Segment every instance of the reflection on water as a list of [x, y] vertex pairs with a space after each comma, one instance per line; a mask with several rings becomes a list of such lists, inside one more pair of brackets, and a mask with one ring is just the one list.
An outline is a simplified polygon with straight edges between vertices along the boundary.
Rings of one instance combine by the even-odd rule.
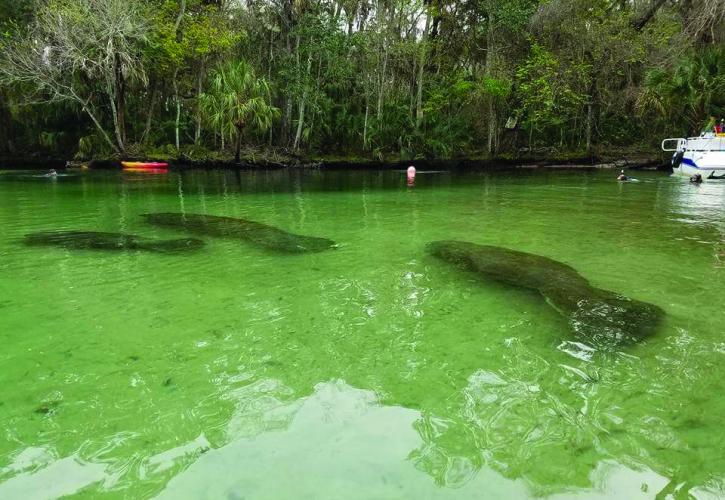
[[[701, 498], [725, 496], [721, 392], [725, 383], [721, 298], [725, 286], [719, 261], [725, 217], [720, 204], [725, 186], [691, 184], [644, 173], [640, 183], [620, 186], [606, 173], [435, 174], [417, 176], [415, 190], [407, 189], [405, 174], [385, 172], [191, 172], [134, 180], [115, 173], [91, 173], [53, 184], [0, 177], [0, 366], [4, 377], [0, 390], [0, 497], [115, 496], [185, 498], [449, 498], [653, 498], [656, 494]], [[426, 242], [450, 238], [517, 249], [572, 265], [594, 285], [663, 307], [667, 318], [659, 331], [641, 344], [607, 351], [567, 335], [568, 323], [532, 292], [475, 279], [425, 254]], [[341, 243], [336, 251], [288, 256], [231, 240], [208, 238], [202, 251], [176, 256], [142, 252], [80, 253], [63, 248], [25, 248], [22, 235], [42, 231], [92, 231], [138, 234], [163, 240], [184, 237], [178, 230], [148, 225], [140, 215], [165, 212], [246, 216], [292, 234], [315, 235]]]

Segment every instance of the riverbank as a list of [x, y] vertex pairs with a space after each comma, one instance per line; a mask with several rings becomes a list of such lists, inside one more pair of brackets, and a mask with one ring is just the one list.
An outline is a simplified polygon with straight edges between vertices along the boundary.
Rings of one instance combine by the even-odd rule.
[[[403, 160], [395, 158], [385, 159], [375, 159], [346, 156], [305, 156], [274, 153], [268, 154], [245, 155], [238, 163], [232, 158], [216, 157], [191, 157], [184, 155], [177, 157], [128, 157], [127, 161], [166, 161], [172, 169], [239, 169], [264, 170], [290, 168], [304, 169], [357, 170], [390, 170], [405, 169], [411, 164], [421, 169], [466, 170], [489, 170], [519, 168], [532, 169], [639, 169], [664, 170], [669, 168], [669, 162], [660, 155], [649, 153], [604, 154], [593, 156], [586, 156], [573, 154], [548, 156], [524, 155], [516, 157], [506, 155], [490, 158], [425, 159]], [[69, 160], [62, 158], [28, 157], [0, 157], [0, 169], [52, 169], [61, 170], [66, 168], [121, 169], [121, 159], [96, 159], [87, 161]]]

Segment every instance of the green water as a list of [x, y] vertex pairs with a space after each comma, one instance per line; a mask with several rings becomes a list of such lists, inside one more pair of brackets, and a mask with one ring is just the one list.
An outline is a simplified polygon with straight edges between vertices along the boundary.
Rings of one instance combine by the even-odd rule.
[[[653, 498], [659, 493], [677, 498], [725, 497], [725, 311], [725, 184], [694, 185], [659, 174], [639, 174], [640, 183], [614, 183], [612, 172], [421, 173], [412, 189], [399, 172], [187, 172], [160, 176], [88, 173], [51, 180], [15, 173], [0, 174], [0, 498], [299, 498]], [[535, 293], [481, 280], [425, 254], [425, 243], [442, 239], [459, 239], [543, 255], [571, 265], [596, 286], [660, 306], [667, 314], [661, 329], [647, 341], [603, 353], [572, 334], [568, 322]], [[329, 238], [338, 243], [338, 249], [301, 255], [276, 254], [241, 241], [207, 238], [204, 249], [194, 253], [109, 252], [23, 246], [25, 233], [50, 230], [110, 231], [167, 239], [187, 237], [183, 232], [147, 225], [141, 213], [184, 212], [243, 217], [299, 234]]]

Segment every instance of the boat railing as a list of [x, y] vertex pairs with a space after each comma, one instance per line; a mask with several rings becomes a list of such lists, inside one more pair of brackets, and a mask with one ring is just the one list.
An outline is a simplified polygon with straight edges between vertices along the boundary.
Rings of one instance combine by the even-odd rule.
[[725, 152], [725, 137], [716, 136], [706, 137], [679, 138], [668, 138], [662, 141], [661, 146], [662, 150], [667, 152], [684, 151], [715, 152]]
[[[684, 150], [684, 146], [687, 141], [685, 138], [667, 138], [662, 141], [661, 146], [662, 150], [668, 152], [672, 152]], [[667, 143], [675, 141], [676, 143], [675, 147], [669, 146], [668, 148]]]

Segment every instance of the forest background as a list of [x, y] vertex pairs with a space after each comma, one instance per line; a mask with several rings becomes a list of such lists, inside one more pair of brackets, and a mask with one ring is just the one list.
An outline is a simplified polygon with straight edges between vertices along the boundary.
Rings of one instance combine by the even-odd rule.
[[609, 151], [654, 152], [664, 137], [698, 134], [709, 118], [725, 116], [725, 0], [14, 0], [0, 0], [0, 156], [40, 155], [81, 159], [114, 157], [220, 159], [283, 155], [354, 157], [372, 159], [550, 157], [593, 155]]

